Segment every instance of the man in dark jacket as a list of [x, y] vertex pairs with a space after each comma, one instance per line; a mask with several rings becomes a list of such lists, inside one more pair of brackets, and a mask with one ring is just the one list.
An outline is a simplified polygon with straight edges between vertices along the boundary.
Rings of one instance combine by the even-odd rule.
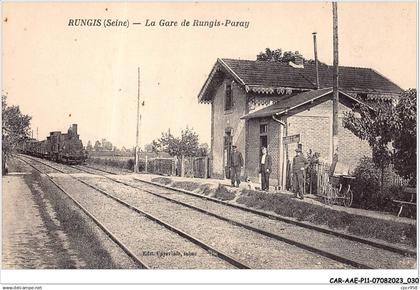
[[237, 146], [233, 145], [232, 148], [231, 161], [230, 165], [231, 175], [231, 182], [232, 186], [240, 187], [239, 186], [240, 182], [241, 168], [243, 167], [244, 161], [243, 163], [243, 158], [241, 153], [237, 151]]
[[269, 178], [272, 168], [271, 170], [272, 163], [271, 156], [267, 154], [267, 149], [264, 147], [262, 147], [262, 154], [260, 162], [261, 183], [262, 190], [267, 191], [269, 190]]
[[293, 176], [293, 182], [295, 190], [295, 197], [299, 197], [300, 199], [304, 199], [304, 173], [307, 165], [307, 161], [305, 157], [304, 157], [302, 153], [302, 150], [299, 146], [296, 150], [296, 155], [293, 159], [293, 164], [292, 168]]

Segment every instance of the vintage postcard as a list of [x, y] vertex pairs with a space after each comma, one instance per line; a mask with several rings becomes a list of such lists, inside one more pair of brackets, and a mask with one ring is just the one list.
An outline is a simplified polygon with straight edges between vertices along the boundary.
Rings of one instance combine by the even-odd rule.
[[[197, 284], [234, 283], [298, 284], [370, 286], [380, 284], [416, 290], [419, 282], [417, 259], [417, 23], [417, 2], [179, 2], [2, 2], [2, 283], [11, 289], [39, 289], [68, 284], [96, 284], [193, 283]], [[167, 271], [165, 282], [156, 270], [214, 270], [209, 272]], [[120, 274], [103, 275], [104, 268]]]

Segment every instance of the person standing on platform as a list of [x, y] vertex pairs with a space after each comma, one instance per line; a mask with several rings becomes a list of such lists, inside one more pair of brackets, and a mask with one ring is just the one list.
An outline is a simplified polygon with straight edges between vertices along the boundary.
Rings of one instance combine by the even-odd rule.
[[293, 182], [295, 190], [295, 197], [299, 197], [300, 199], [304, 199], [304, 181], [305, 183], [304, 176], [305, 170], [307, 165], [307, 161], [305, 157], [303, 156], [301, 147], [299, 147], [294, 151], [296, 151], [296, 155], [293, 159], [293, 164], [292, 168], [293, 176]]
[[261, 183], [262, 190], [267, 191], [269, 190], [269, 178], [272, 168], [271, 170], [272, 163], [271, 156], [267, 154], [267, 149], [264, 147], [262, 147], [262, 154], [260, 162]]
[[239, 187], [240, 181], [241, 170], [243, 166], [244, 163], [243, 158], [241, 152], [237, 151], [237, 146], [233, 145], [232, 147], [231, 162], [230, 166], [231, 172], [231, 183], [233, 187]]

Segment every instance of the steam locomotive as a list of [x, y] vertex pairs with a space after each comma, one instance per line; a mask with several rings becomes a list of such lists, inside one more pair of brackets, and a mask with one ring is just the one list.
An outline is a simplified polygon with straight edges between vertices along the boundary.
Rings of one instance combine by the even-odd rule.
[[56, 131], [50, 132], [50, 136], [47, 137], [46, 140], [40, 141], [34, 139], [30, 139], [25, 142], [24, 143], [21, 149], [22, 153], [63, 163], [70, 164], [82, 164], [87, 158], [87, 153], [77, 133], [77, 124], [72, 124], [66, 133], [61, 133], [61, 131]]

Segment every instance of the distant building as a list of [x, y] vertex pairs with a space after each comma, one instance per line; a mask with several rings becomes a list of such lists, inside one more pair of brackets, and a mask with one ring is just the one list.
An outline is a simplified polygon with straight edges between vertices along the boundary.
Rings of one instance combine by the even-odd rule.
[[[267, 147], [273, 161], [273, 165], [270, 184], [285, 186], [286, 165], [295, 155], [296, 142], [301, 142], [305, 156], [309, 149], [320, 154], [322, 159], [330, 162], [332, 154], [332, 96], [333, 66], [320, 64], [319, 69], [320, 89], [317, 90], [315, 64], [305, 63], [298, 57], [294, 63], [268, 62], [230, 59], [218, 59], [212, 69], [198, 96], [199, 102], [211, 104], [211, 142], [212, 176], [221, 178], [227, 176], [231, 145], [237, 145], [239, 151], [243, 153], [245, 161], [245, 169], [242, 174], [257, 180], [261, 147]], [[353, 169], [362, 155], [371, 155], [371, 151], [367, 143], [362, 141], [342, 126], [343, 113], [352, 109], [354, 104], [362, 102], [368, 103], [380, 101], [388, 101], [398, 97], [402, 90], [395, 84], [377, 72], [368, 68], [347, 67], [339, 66], [340, 103], [339, 108], [339, 160]]]

